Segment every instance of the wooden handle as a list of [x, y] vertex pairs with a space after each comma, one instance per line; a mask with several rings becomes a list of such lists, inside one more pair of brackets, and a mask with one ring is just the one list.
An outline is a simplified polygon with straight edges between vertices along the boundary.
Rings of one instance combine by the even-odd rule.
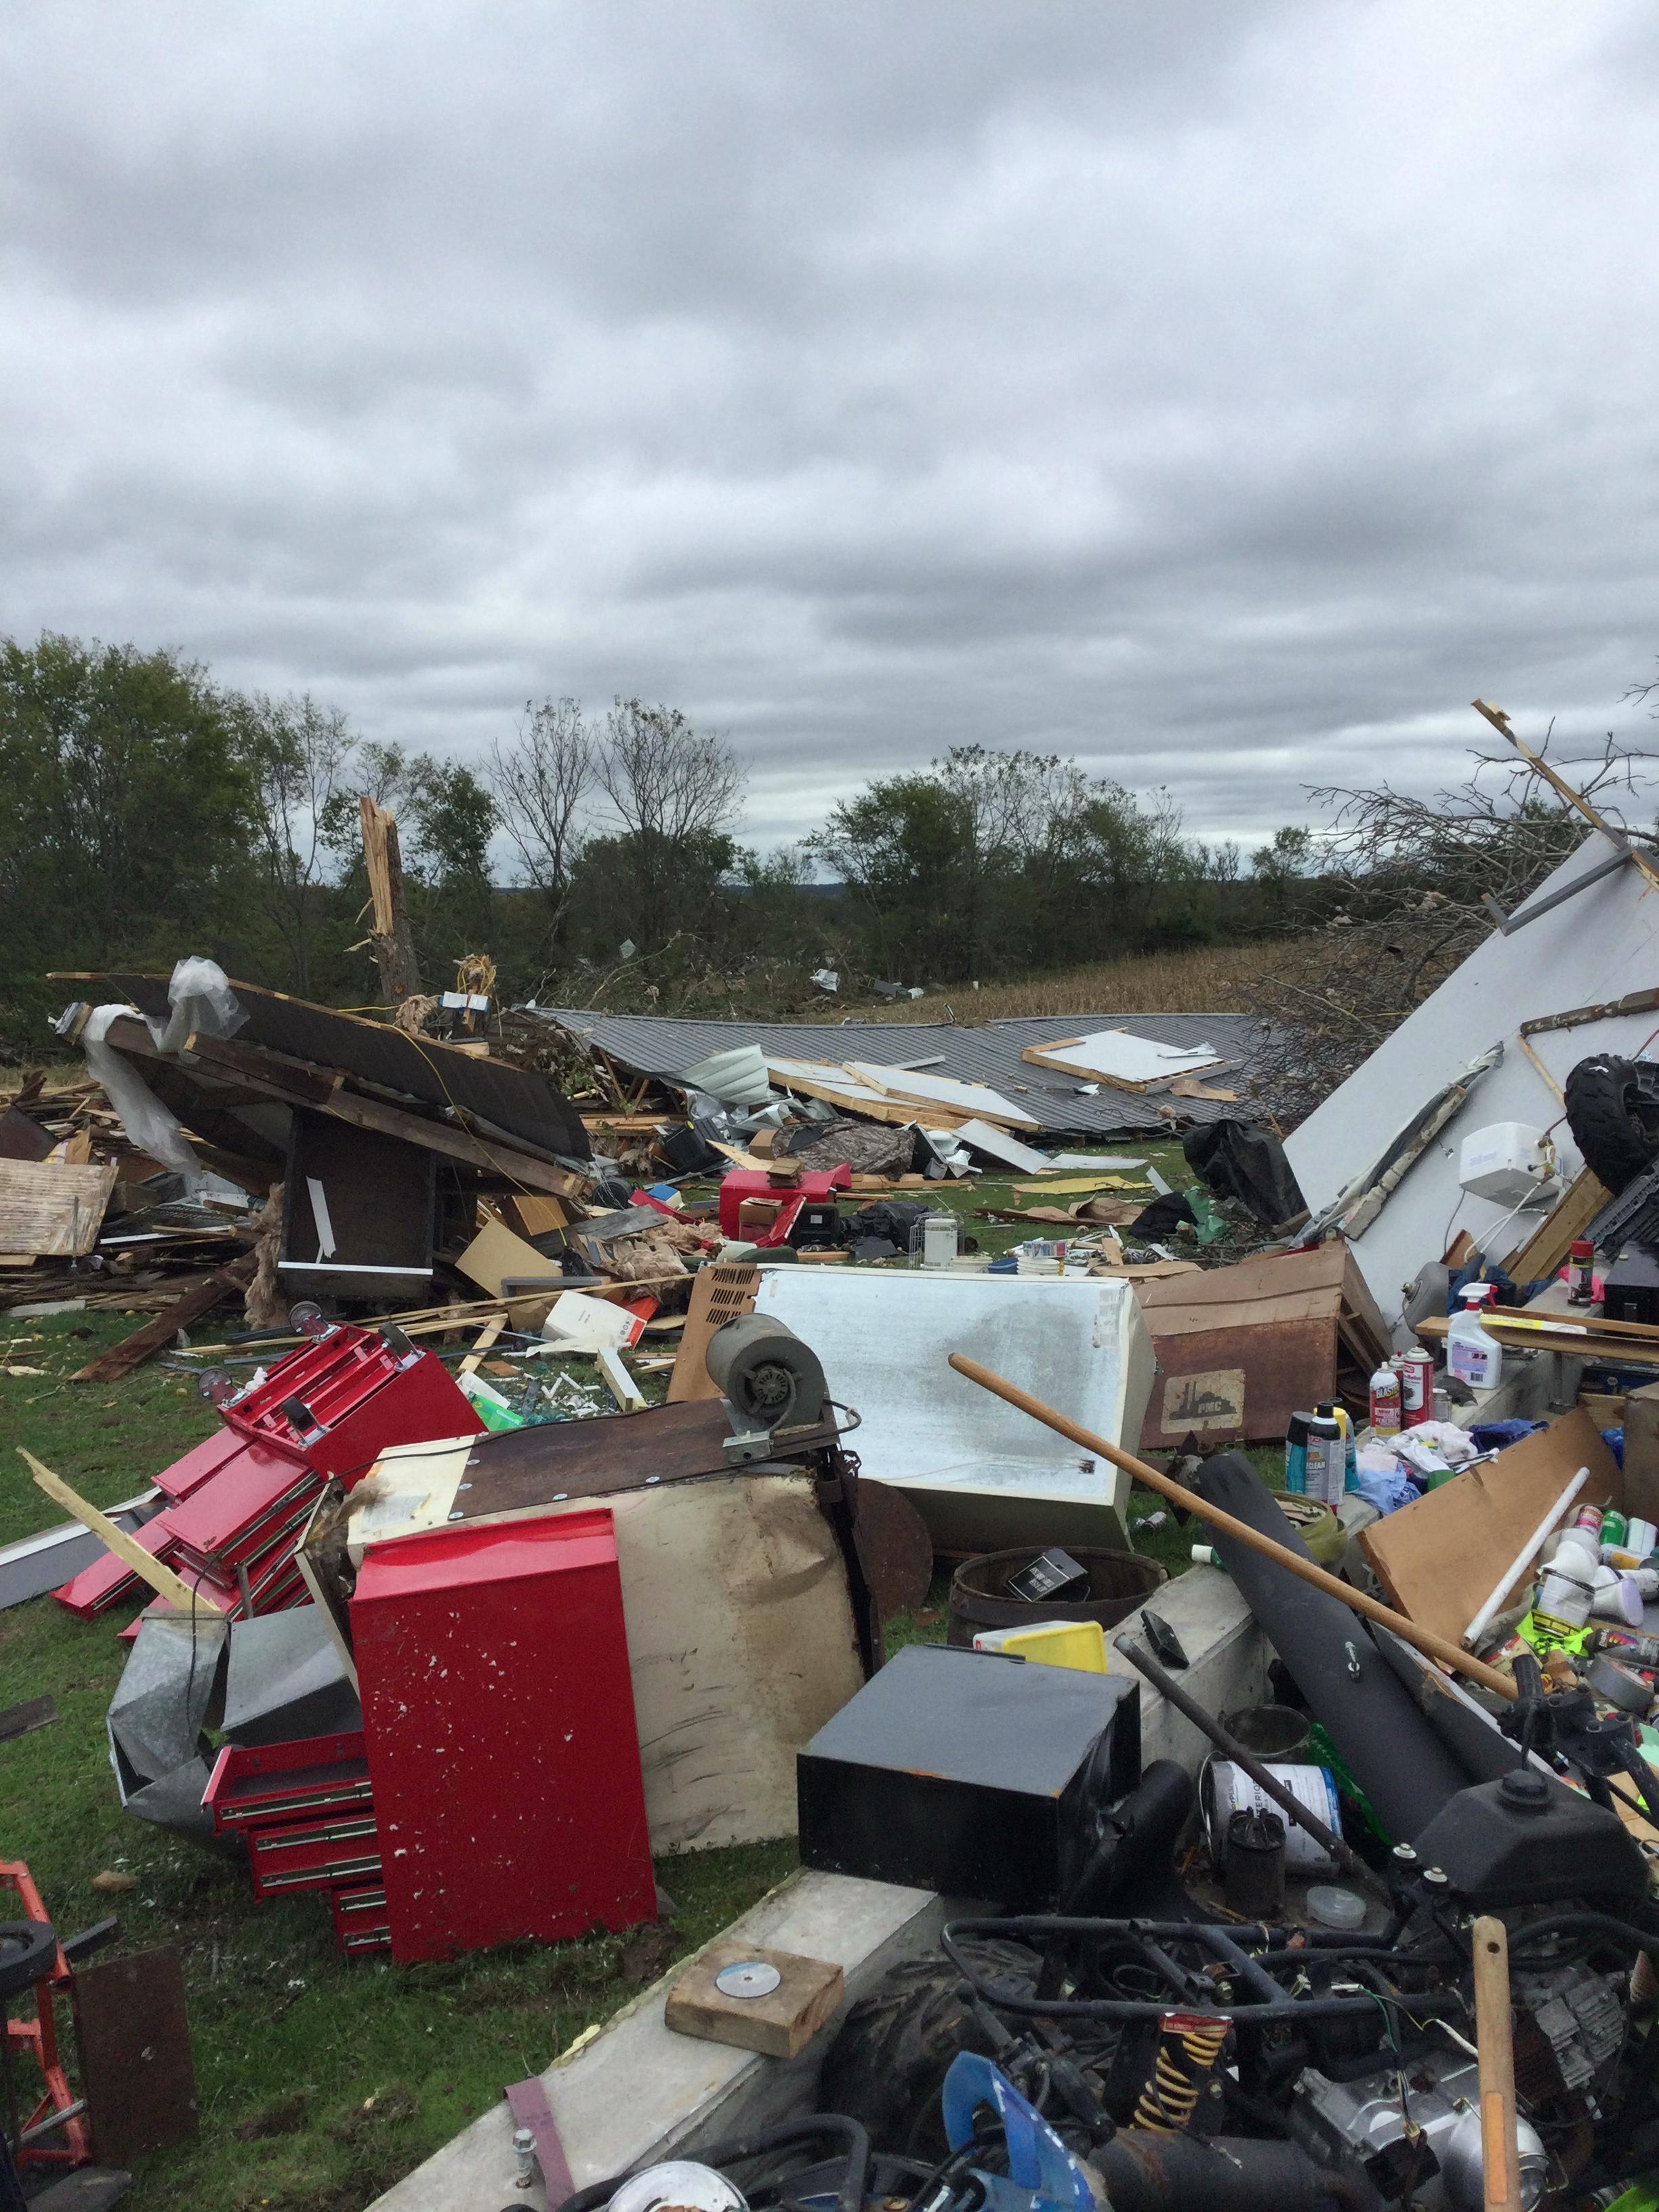
[[1522, 2212], [1507, 1936], [1504, 1922], [1495, 1917], [1481, 1917], [1472, 1923], [1471, 1939], [1478, 2051], [1485, 2212]]
[[1086, 1429], [965, 1355], [951, 1353], [948, 1362], [957, 1372], [1082, 1447], [1097, 1453], [1172, 1503], [1396, 1634], [1429, 1658], [1512, 1701], [1519, 1695], [1513, 1681], [1445, 1638], [1425, 1629], [1210, 1503], [1152, 1466]]

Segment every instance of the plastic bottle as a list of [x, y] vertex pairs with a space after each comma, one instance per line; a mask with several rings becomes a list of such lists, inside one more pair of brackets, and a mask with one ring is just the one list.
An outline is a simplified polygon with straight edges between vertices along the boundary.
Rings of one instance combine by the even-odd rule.
[[1494, 1285], [1470, 1284], [1464, 1291], [1462, 1309], [1449, 1322], [1447, 1338], [1447, 1358], [1449, 1372], [1476, 1390], [1486, 1391], [1498, 1388], [1502, 1370], [1502, 1348], [1482, 1326], [1481, 1311], [1493, 1294]]
[[1341, 1490], [1357, 1490], [1357, 1441], [1353, 1421], [1345, 1407], [1335, 1401], [1324, 1401], [1316, 1405], [1316, 1413], [1320, 1418], [1334, 1420], [1340, 1428], [1342, 1439], [1342, 1478], [1339, 1491], [1326, 1500], [1334, 1507], [1340, 1503]]
[[1403, 1403], [1401, 1376], [1396, 1369], [1385, 1363], [1372, 1374], [1369, 1382], [1370, 1426], [1378, 1437], [1397, 1436], [1403, 1427]]
[[1306, 1450], [1306, 1495], [1334, 1508], [1340, 1503], [1346, 1480], [1346, 1449], [1342, 1428], [1334, 1418], [1317, 1411], [1309, 1422]]
[[1285, 1444], [1285, 1490], [1288, 1494], [1303, 1495], [1307, 1492], [1307, 1452], [1309, 1425], [1312, 1416], [1303, 1413], [1292, 1413], [1288, 1419]]

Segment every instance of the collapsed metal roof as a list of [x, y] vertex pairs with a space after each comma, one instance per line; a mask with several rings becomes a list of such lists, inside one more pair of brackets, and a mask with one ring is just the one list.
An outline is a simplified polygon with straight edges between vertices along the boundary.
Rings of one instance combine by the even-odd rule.
[[[1039, 1136], [1157, 1133], [1248, 1110], [1243, 1085], [1264, 1041], [1265, 1026], [1257, 1018], [1236, 1014], [1087, 1014], [998, 1020], [974, 1027], [951, 1023], [769, 1023], [696, 1020], [568, 1009], [520, 1009], [562, 1026], [630, 1070], [668, 1080], [715, 1052], [752, 1042], [771, 1055], [838, 1064], [857, 1059], [891, 1066], [910, 1066], [995, 1088], [1037, 1117]], [[1240, 1105], [1171, 1097], [1166, 1090], [1138, 1094], [1100, 1084], [1091, 1096], [1077, 1079], [1021, 1060], [1021, 1050], [1117, 1026], [1155, 1042], [1180, 1046], [1211, 1045], [1227, 1065], [1201, 1079], [1240, 1092]]]

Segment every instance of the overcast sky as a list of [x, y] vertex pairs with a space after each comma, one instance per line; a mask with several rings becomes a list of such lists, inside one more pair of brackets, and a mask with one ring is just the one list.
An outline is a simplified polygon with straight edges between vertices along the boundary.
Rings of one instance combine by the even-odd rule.
[[1428, 791], [1482, 728], [1466, 704], [1478, 692], [1537, 731], [1659, 732], [1620, 697], [1659, 656], [1659, 15], [1650, 4], [1292, 0], [721, 0], [167, 5], [10, 0], [0, 24], [0, 628], [179, 645], [233, 682], [339, 703], [368, 734], [475, 757], [532, 695], [640, 693], [726, 732], [752, 763], [747, 828], [763, 846], [802, 833], [836, 795], [961, 740], [1073, 752], [1134, 789], [1168, 784], [1199, 832], [1247, 837], [1306, 815], [1302, 785], [1378, 776]]

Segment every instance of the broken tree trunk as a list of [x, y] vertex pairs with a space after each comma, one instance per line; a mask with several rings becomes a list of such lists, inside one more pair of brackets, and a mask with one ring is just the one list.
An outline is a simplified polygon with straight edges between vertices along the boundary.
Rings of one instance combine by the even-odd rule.
[[404, 896], [396, 819], [366, 793], [360, 799], [363, 849], [373, 902], [373, 950], [387, 1004], [394, 1008], [421, 988]]

